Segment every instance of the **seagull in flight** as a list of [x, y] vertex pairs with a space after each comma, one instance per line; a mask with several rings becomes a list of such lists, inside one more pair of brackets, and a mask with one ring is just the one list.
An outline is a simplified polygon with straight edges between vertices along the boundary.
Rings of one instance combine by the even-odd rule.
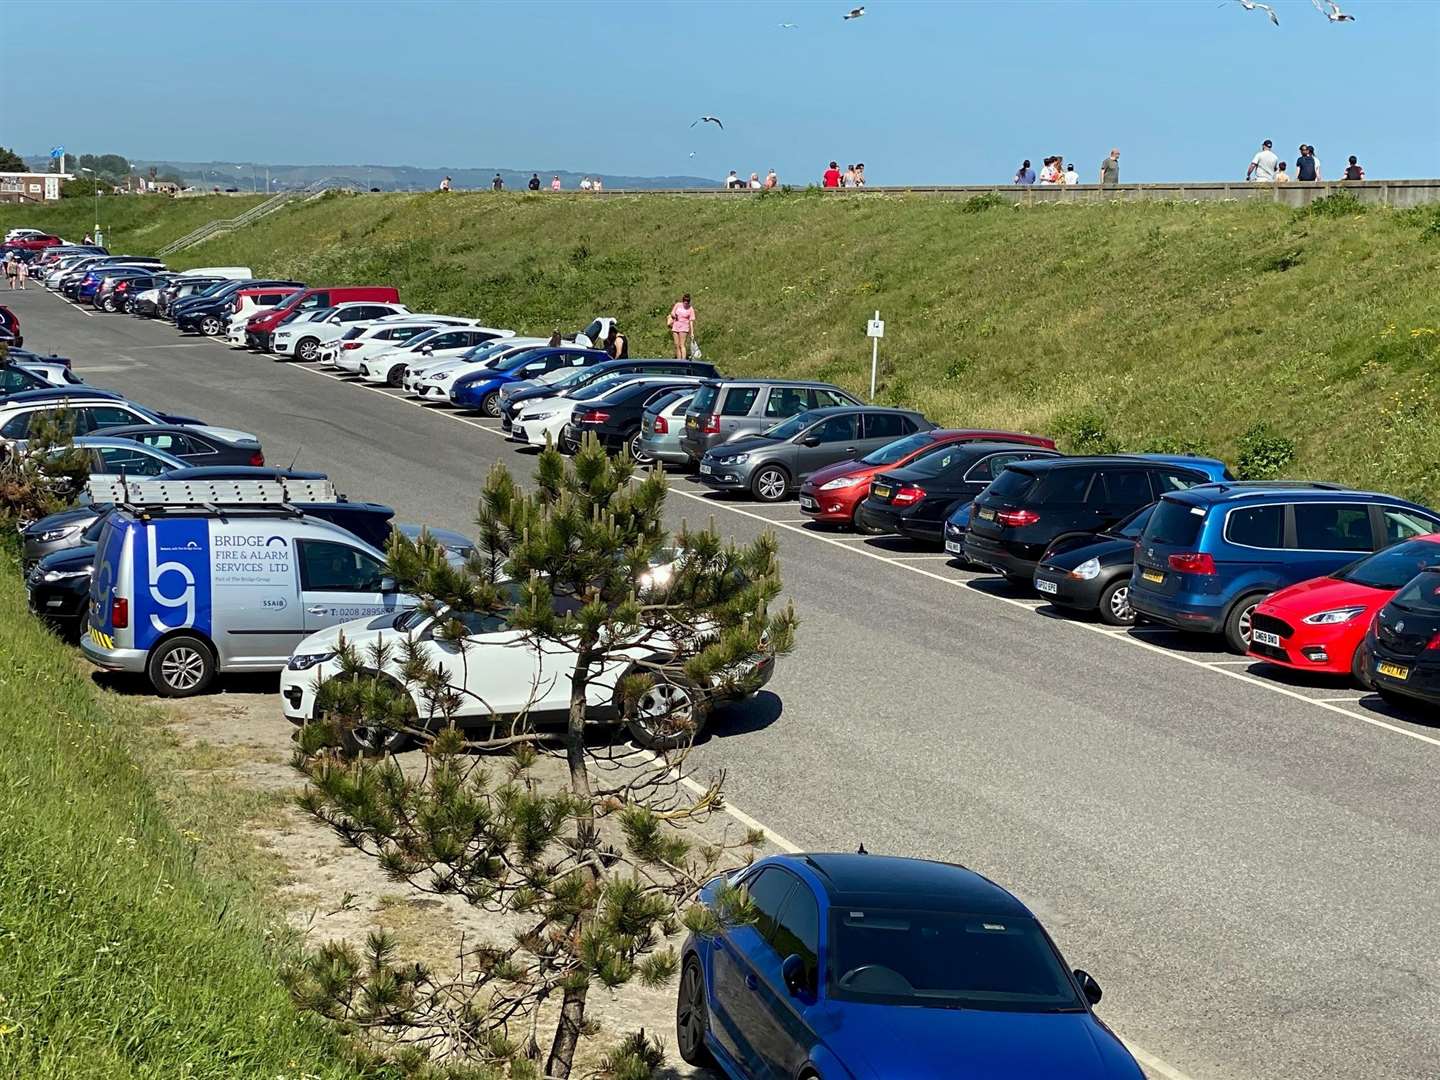
[[[1265, 11], [1268, 15], [1270, 20], [1275, 26], [1279, 27], [1279, 21], [1275, 12], [1271, 6], [1267, 4], [1258, 2], [1258, 0], [1237, 0], [1245, 10], [1252, 11], [1259, 9]], [[1312, 0], [1312, 2], [1317, 2], [1317, 0]]]
[[1343, 12], [1334, 0], [1324, 0], [1324, 4], [1319, 0], [1311, 0], [1316, 9], [1330, 21], [1336, 23], [1347, 21], [1356, 21], [1354, 16]]
[[798, 28], [798, 24], [792, 23], [782, 23], [777, 25], [782, 29], [793, 29]]
[[693, 127], [703, 122], [708, 123], [713, 123], [722, 130], [724, 130], [723, 123], [716, 117], [708, 115], [704, 115], [691, 123], [690, 127]]
[[853, 9], [842, 17], [846, 21], [857, 19], [865, 15], [865, 6], [860, 6]]

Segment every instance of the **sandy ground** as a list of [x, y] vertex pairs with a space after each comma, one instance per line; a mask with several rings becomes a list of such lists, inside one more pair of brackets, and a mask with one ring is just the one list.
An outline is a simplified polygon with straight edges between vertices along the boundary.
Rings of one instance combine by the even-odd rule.
[[[327, 940], [346, 939], [361, 948], [369, 931], [383, 927], [398, 939], [397, 960], [422, 960], [439, 972], [454, 971], [461, 946], [485, 941], [506, 944], [523, 919], [478, 910], [453, 897], [435, 897], [385, 877], [374, 860], [341, 844], [332, 832], [292, 806], [249, 827], [265, 853], [275, 860], [282, 881], [277, 898], [288, 920], [313, 946]], [[235, 680], [221, 692], [193, 699], [160, 703], [171, 718], [171, 728], [199, 777], [272, 793], [299, 792], [304, 781], [290, 764], [293, 728], [279, 712], [273, 680]], [[586, 1015], [601, 1026], [597, 1036], [583, 1043], [581, 1063], [590, 1063], [620, 1036], [640, 1028], [660, 1036], [666, 1048], [667, 1066], [659, 1075], [666, 1078], [709, 1077], [714, 1074], [685, 1065], [674, 1050], [674, 985], [651, 991], [634, 982], [614, 993], [592, 986]], [[536, 773], [544, 783], [547, 771], [559, 780], [563, 775], [558, 762], [543, 761]], [[544, 1025], [540, 1045], [547, 1045]]]

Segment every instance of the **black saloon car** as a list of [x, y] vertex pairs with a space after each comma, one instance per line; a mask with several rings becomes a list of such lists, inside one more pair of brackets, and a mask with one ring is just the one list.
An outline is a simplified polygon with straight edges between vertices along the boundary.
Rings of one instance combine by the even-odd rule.
[[1134, 625], [1135, 617], [1128, 600], [1129, 584], [1134, 564], [1135, 545], [1155, 508], [1151, 503], [1119, 523], [1094, 534], [1076, 534], [1058, 539], [1046, 550], [1033, 576], [1034, 589], [1054, 605], [1080, 611], [1096, 611], [1105, 623], [1116, 626]]
[[670, 380], [641, 382], [623, 387], [603, 397], [579, 404], [573, 409], [570, 422], [563, 429], [560, 441], [561, 449], [575, 450], [586, 433], [593, 433], [608, 450], [623, 448], [632, 459], [638, 462], [647, 462], [651, 459], [640, 449], [641, 423], [645, 407], [653, 401], [678, 389], [698, 386], [700, 379], [677, 376]]
[[1058, 456], [1056, 452], [1018, 443], [975, 442], [943, 444], [935, 451], [925, 454], [903, 467], [878, 473], [871, 482], [870, 492], [859, 508], [856, 524], [873, 532], [896, 533], [909, 538], [941, 544], [945, 519], [957, 508], [978, 496], [1006, 467], [1015, 462]]
[[1356, 666], [1362, 677], [1361, 681], [1370, 685], [1389, 703], [1412, 709], [1421, 705], [1440, 706], [1440, 567], [1422, 571], [1400, 590], [1377, 614], [1360, 647], [1360, 659]]
[[254, 439], [234, 440], [226, 438], [213, 429], [188, 427], [180, 425], [126, 425], [99, 429], [92, 434], [130, 439], [175, 455], [194, 467], [217, 466], [263, 466], [265, 462], [261, 445]]

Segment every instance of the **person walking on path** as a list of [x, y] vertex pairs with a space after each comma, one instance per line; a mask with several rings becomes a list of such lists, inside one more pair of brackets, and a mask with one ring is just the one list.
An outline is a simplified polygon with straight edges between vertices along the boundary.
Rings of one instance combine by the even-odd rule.
[[1012, 182], [1018, 185], [1033, 185], [1036, 179], [1034, 170], [1032, 169], [1030, 159], [1025, 159], [1018, 170]]
[[16, 265], [17, 260], [13, 252], [7, 252], [4, 257], [3, 261], [5, 276], [10, 289], [14, 290], [16, 283], [17, 268]]
[[1298, 149], [1296, 180], [1304, 182], [1314, 182], [1318, 180], [1318, 165], [1313, 155], [1313, 150], [1306, 144], [1301, 144]]
[[492, 189], [497, 192], [504, 190], [504, 182], [500, 174], [498, 172], [492, 181]]
[[667, 319], [667, 324], [672, 334], [677, 359], [687, 359], [689, 350], [693, 345], [693, 337], [696, 319], [696, 313], [691, 301], [690, 294], [686, 293], [672, 308]]
[[[1344, 179], [1348, 181], [1360, 181], [1365, 179], [1364, 168], [1358, 164], [1357, 155], [1350, 155], [1348, 159], [1348, 165], [1344, 174]], [[22, 271], [23, 273], [24, 264], [22, 264]]]
[[1112, 148], [1110, 155], [1103, 160], [1100, 167], [1099, 180], [1099, 185], [1113, 187], [1119, 185], [1119, 161], [1120, 153], [1118, 149]]
[[1275, 176], [1275, 183], [1287, 183], [1292, 179], [1286, 171], [1287, 163], [1283, 161], [1279, 162]]
[[557, 192], [561, 190], [562, 186], [560, 177], [557, 173], [552, 180], [550, 186], [552, 192]]
[[823, 175], [822, 183], [824, 188], [839, 188], [841, 184], [841, 174], [838, 168], [837, 162], [832, 160]]
[[1275, 178], [1275, 173], [1278, 160], [1272, 149], [1272, 140], [1266, 139], [1248, 167], [1245, 180], [1256, 182], [1273, 182]]
[[778, 182], [777, 173], [772, 167], [768, 172], [764, 182], [765, 189], [773, 189], [777, 187]]
[[541, 182], [538, 176], [538, 173], [532, 173], [532, 176], [528, 182], [528, 189], [531, 191], [539, 191], [541, 188]]
[[24, 260], [17, 259], [16, 274], [19, 284], [19, 289], [25, 292], [27, 283], [29, 276], [29, 263]]

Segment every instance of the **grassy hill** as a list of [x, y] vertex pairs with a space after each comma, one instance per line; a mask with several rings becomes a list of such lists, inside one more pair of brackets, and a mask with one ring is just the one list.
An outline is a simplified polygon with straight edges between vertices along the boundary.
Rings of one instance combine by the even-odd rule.
[[[861, 392], [867, 388], [870, 350], [862, 326], [877, 308], [886, 320], [880, 397], [920, 408], [940, 423], [1022, 428], [1056, 434], [1072, 449], [1188, 449], [1215, 453], [1252, 470], [1333, 479], [1440, 501], [1440, 437], [1433, 372], [1440, 357], [1440, 211], [1365, 210], [1347, 200], [1324, 200], [1304, 212], [1267, 204], [1120, 204], [1024, 208], [881, 194], [838, 198], [807, 192], [743, 199], [465, 194], [326, 196], [184, 253], [182, 265], [242, 264], [315, 282], [395, 283], [411, 306], [467, 313], [524, 330], [574, 329], [595, 314], [615, 314], [632, 337], [632, 354], [667, 352], [664, 313], [683, 290], [693, 293], [703, 351], [730, 373], [819, 376]], [[193, 221], [198, 204], [138, 199], [134, 218], [113, 223], [117, 243], [128, 248], [184, 232], [171, 218]], [[53, 225], [46, 212], [5, 210], [0, 222]]]

